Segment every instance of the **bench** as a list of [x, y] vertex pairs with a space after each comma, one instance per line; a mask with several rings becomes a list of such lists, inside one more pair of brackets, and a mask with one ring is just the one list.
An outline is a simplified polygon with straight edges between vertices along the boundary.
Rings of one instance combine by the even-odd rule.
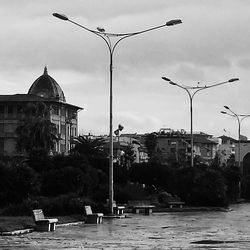
[[185, 205], [185, 202], [177, 201], [169, 201], [168, 204], [170, 208], [176, 207], [183, 208], [183, 205]]
[[176, 207], [182, 208], [185, 203], [186, 202], [181, 201], [180, 197], [176, 196], [177, 195], [172, 195], [166, 192], [163, 192], [160, 199], [162, 203], [163, 203], [171, 208]]
[[153, 210], [153, 208], [156, 206], [149, 204], [151, 203], [147, 200], [143, 200], [139, 201], [134, 200], [136, 201], [129, 201], [128, 203], [130, 208], [131, 206], [132, 210], [132, 213], [139, 214], [141, 209], [142, 210], [144, 211], [144, 214], [148, 215], [152, 214]]
[[92, 211], [91, 206], [87, 206], [83, 207], [85, 208], [86, 221], [84, 222], [87, 224], [101, 224], [102, 222], [103, 217], [103, 213], [92, 213]]
[[[114, 214], [119, 216], [124, 214], [125, 206], [123, 205], [117, 205], [115, 200], [113, 200], [113, 210]], [[107, 199], [106, 202], [106, 207], [109, 208], [109, 199]]]
[[132, 213], [139, 214], [140, 212], [140, 210], [144, 210], [144, 214], [148, 215], [152, 214], [153, 208], [156, 206], [152, 205], [136, 205], [132, 207]]
[[124, 213], [125, 206], [119, 205], [115, 205], [117, 206], [113, 207], [114, 214], [117, 215], [123, 215]]
[[33, 212], [33, 216], [36, 226], [36, 231], [47, 231], [47, 232], [51, 231], [55, 231], [56, 224], [58, 221], [58, 219], [54, 218], [45, 218], [44, 214], [42, 209], [35, 209], [37, 210], [32, 210]]

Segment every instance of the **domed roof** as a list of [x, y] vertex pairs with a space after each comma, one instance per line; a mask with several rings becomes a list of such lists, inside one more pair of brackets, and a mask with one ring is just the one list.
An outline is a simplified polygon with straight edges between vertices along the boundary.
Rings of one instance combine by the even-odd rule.
[[45, 66], [43, 75], [36, 79], [30, 88], [28, 92], [28, 94], [31, 94], [39, 96], [45, 98], [51, 99], [55, 99], [59, 101], [66, 102], [66, 100], [63, 92], [61, 88], [57, 82], [49, 75], [48, 76], [47, 67], [46, 68]]

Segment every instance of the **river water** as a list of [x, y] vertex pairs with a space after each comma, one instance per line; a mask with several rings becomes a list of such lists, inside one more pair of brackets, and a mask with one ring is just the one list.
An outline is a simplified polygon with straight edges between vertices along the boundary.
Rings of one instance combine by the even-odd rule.
[[57, 227], [55, 232], [44, 232], [46, 233], [34, 232], [29, 234], [13, 236], [4, 236], [0, 237], [0, 249], [84, 249], [181, 249], [250, 249], [250, 204], [238, 204], [230, 207], [234, 210], [227, 212], [220, 212], [216, 211], [206, 212], [183, 212], [155, 213], [149, 216], [141, 214], [137, 215], [132, 214], [128, 214], [128, 218], [122, 219], [105, 219], [103, 224], [97, 225], [87, 225], [85, 224]]

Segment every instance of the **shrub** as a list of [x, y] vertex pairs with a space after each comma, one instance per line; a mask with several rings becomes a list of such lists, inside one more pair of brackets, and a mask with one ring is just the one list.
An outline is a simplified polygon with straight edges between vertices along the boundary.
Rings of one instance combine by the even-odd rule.
[[142, 185], [135, 184], [131, 183], [129, 183], [123, 186], [117, 185], [116, 184], [114, 195], [115, 195], [114, 199], [115, 199], [117, 203], [126, 203], [130, 200], [142, 200], [147, 198], [148, 194], [145, 190]]
[[29, 167], [25, 165], [20, 165], [22, 166], [9, 164], [6, 165], [0, 164], [0, 206], [2, 206], [15, 202], [20, 202], [25, 199], [29, 197], [29, 195], [33, 193], [35, 189], [36, 183], [36, 176], [33, 170]]
[[84, 197], [80, 197], [75, 194], [69, 194], [65, 195], [61, 195], [55, 198], [49, 197], [43, 197], [41, 196], [34, 199], [27, 199], [20, 203], [16, 204], [10, 204], [4, 208], [1, 214], [4, 215], [15, 216], [22, 215], [27, 215], [32, 216], [32, 209], [42, 209], [46, 215], [64, 215], [79, 214], [83, 214], [84, 209], [84, 205], [90, 205], [94, 208], [97, 207], [97, 204], [88, 198]]

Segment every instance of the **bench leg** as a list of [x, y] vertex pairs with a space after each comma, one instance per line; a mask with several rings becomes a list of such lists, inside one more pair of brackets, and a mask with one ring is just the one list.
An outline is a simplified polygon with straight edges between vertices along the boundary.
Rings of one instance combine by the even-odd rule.
[[137, 208], [133, 208], [132, 211], [132, 213], [137, 214], [139, 214], [140, 210]]
[[55, 231], [55, 229], [56, 223], [50, 223], [49, 227], [49, 231]]
[[102, 216], [98, 217], [98, 223], [101, 224], [103, 220]]

